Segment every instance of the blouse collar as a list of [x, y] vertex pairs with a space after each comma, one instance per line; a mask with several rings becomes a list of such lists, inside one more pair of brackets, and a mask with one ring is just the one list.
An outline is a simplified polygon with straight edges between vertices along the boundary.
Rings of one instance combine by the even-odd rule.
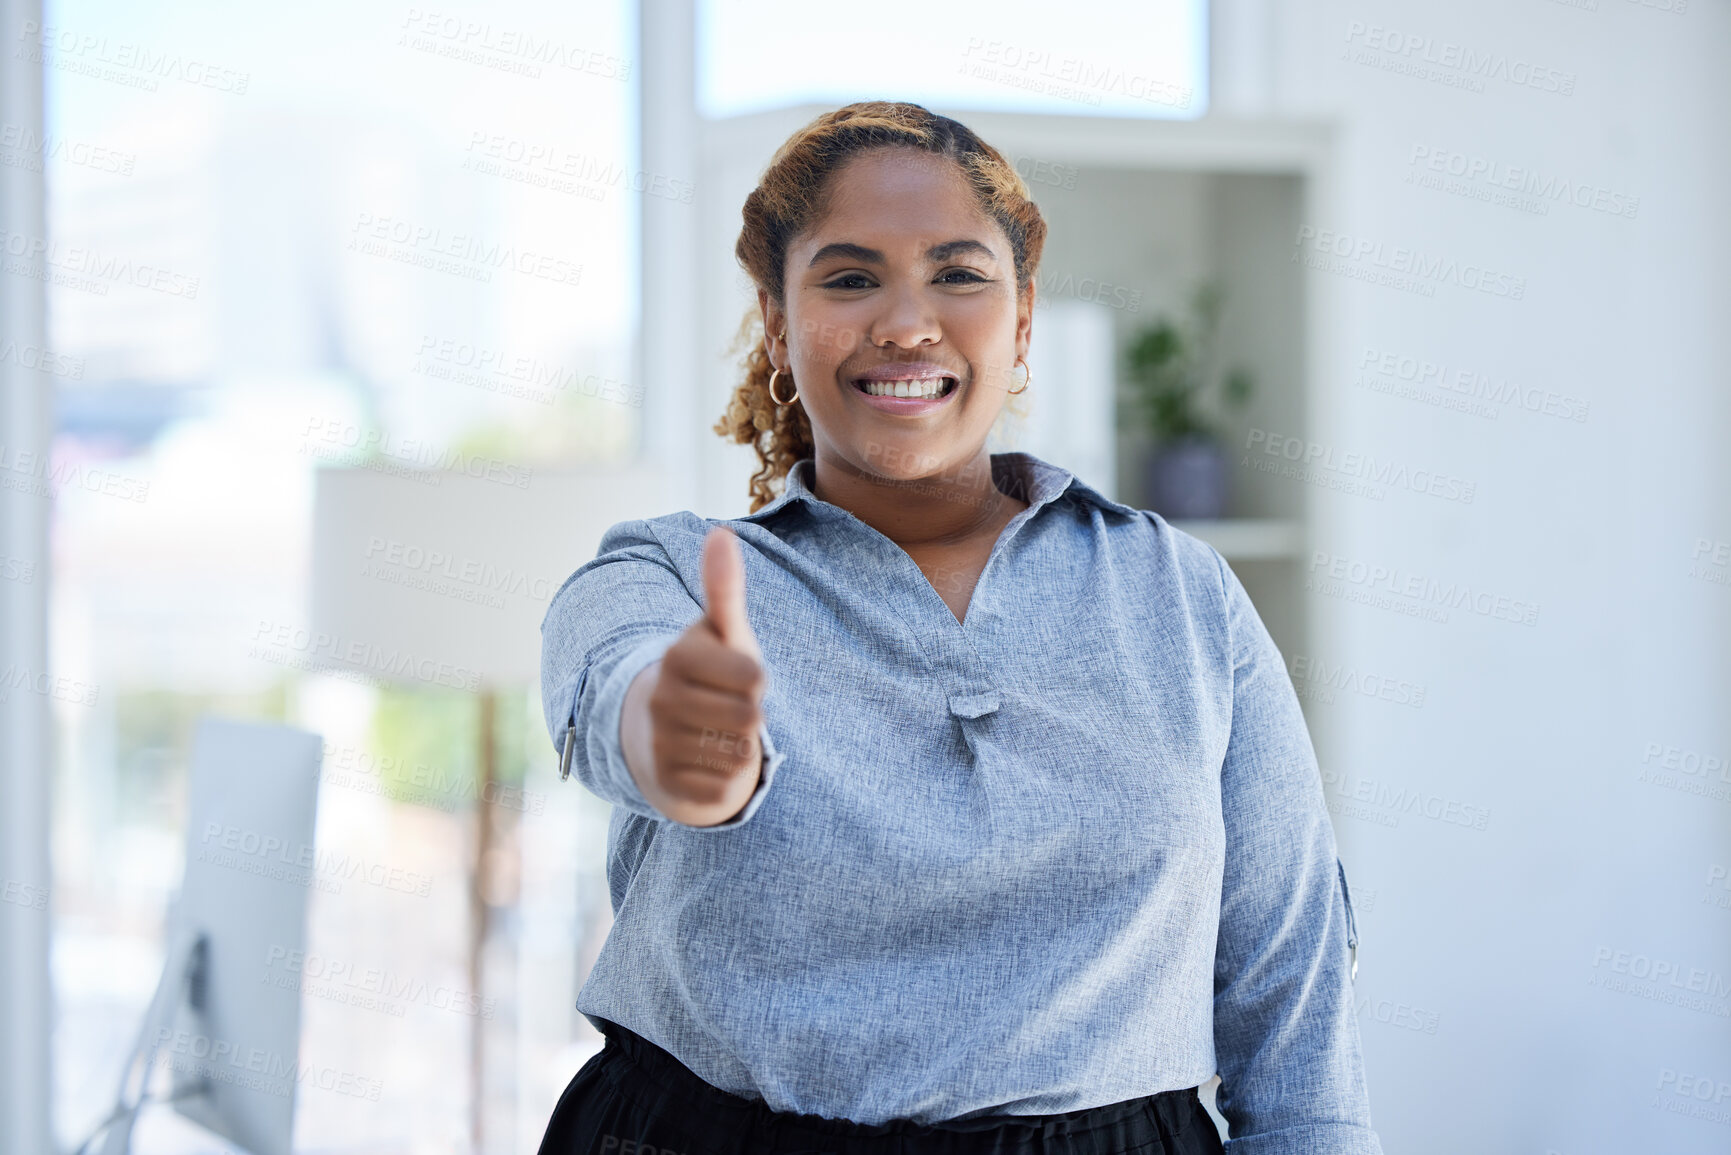
[[[1021, 450], [989, 454], [993, 472], [1000, 489], [1027, 500], [1034, 510], [1070, 492], [1078, 500], [1092, 504], [1106, 511], [1133, 518], [1140, 517], [1140, 510], [1110, 499], [1066, 470]], [[766, 520], [796, 502], [802, 502], [816, 515], [827, 515], [846, 511], [817, 497], [810, 488], [816, 460], [807, 456], [794, 463], [786, 476], [782, 493], [756, 512], [735, 520], [759, 522]]]

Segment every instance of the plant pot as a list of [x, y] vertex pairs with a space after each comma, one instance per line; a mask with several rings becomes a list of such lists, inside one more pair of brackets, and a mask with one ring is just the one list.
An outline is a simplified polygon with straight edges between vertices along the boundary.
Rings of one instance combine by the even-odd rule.
[[1218, 518], [1224, 515], [1227, 500], [1228, 462], [1223, 448], [1211, 438], [1189, 435], [1166, 442], [1156, 452], [1149, 464], [1147, 476], [1149, 507], [1169, 520]]

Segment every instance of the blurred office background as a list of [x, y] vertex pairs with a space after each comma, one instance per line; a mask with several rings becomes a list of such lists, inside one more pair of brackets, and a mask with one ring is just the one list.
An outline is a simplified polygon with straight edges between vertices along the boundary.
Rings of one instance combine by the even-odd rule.
[[[799, 6], [780, 0], [528, 0], [448, 6], [7, 0], [0, 77], [0, 482], [1, 1150], [70, 1150], [103, 1118], [162, 965], [164, 912], [181, 875], [191, 734], [204, 714], [289, 723], [322, 736], [317, 845], [343, 863], [310, 892], [302, 993], [302, 1054], [351, 1072], [372, 1095], [303, 1086], [295, 1104], [297, 1151], [427, 1154], [533, 1152], [560, 1090], [601, 1041], [572, 1004], [608, 928], [604, 806], [558, 774], [533, 671], [547, 598], [614, 521], [686, 508], [718, 518], [745, 514], [751, 453], [712, 434], [738, 368], [729, 343], [754, 295], [732, 256], [741, 202], [776, 145], [822, 110], [858, 98], [913, 99], [966, 122], [1016, 163], [1052, 226], [1040, 274], [1029, 407], [993, 432], [1141, 508], [1183, 501], [1155, 484], [1162, 430], [1141, 419], [1128, 353], [1163, 319], [1183, 321], [1199, 287], [1224, 293], [1208, 401], [1225, 505], [1172, 516], [1229, 556], [1282, 648], [1314, 736], [1361, 932], [1357, 997], [1374, 1121], [1390, 1153], [1718, 1152], [1731, 1144], [1731, 327], [1731, 9], [1713, 0], [1529, 0], [1456, 4], [1153, 0], [1056, 9], [1028, 2]], [[140, 1120], [138, 1151], [229, 1150], [165, 1108]], [[343, 669], [340, 641], [359, 639], [417, 660]], [[1218, 388], [1227, 367], [1254, 383], [1237, 407]]]

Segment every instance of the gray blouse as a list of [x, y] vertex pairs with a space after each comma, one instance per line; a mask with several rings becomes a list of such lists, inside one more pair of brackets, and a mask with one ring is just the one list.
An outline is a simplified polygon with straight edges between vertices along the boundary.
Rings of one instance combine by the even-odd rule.
[[[616, 1021], [661, 1046], [713, 1086], [781, 1110], [871, 1123], [1068, 1112], [1222, 1078], [1217, 1104], [1242, 1155], [1381, 1155], [1369, 1117], [1349, 959], [1357, 937], [1312, 745], [1282, 658], [1239, 581], [1215, 549], [1150, 512], [1111, 501], [1060, 467], [1016, 451], [990, 456], [996, 486], [1031, 503], [1002, 530], [960, 623], [910, 556], [884, 535], [811, 492], [811, 458], [792, 468], [783, 495], [755, 514], [722, 522], [683, 512], [617, 524], [553, 597], [542, 627], [545, 721], [568, 770], [614, 808], [607, 849], [614, 924], [576, 1005], [589, 1018]], [[761, 784], [730, 821], [701, 829], [666, 819], [645, 802], [623, 759], [618, 728], [627, 685], [703, 612], [703, 539], [721, 523], [741, 539], [748, 615], [768, 668]]]

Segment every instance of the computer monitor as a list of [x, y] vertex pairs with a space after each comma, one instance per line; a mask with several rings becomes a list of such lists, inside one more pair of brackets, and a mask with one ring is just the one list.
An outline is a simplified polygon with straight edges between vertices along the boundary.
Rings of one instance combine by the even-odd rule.
[[109, 1120], [103, 1155], [121, 1155], [129, 1149], [132, 1125], [156, 1071], [169, 1071], [174, 1110], [254, 1155], [290, 1155], [296, 1094], [307, 1072], [299, 1065], [300, 997], [298, 989], [267, 981], [270, 961], [304, 951], [307, 899], [319, 880], [313, 834], [322, 746], [321, 736], [294, 728], [206, 717], [196, 733], [189, 778], [190, 797], [184, 880], [170, 912], [163, 978], [123, 1077], [117, 1109]]

